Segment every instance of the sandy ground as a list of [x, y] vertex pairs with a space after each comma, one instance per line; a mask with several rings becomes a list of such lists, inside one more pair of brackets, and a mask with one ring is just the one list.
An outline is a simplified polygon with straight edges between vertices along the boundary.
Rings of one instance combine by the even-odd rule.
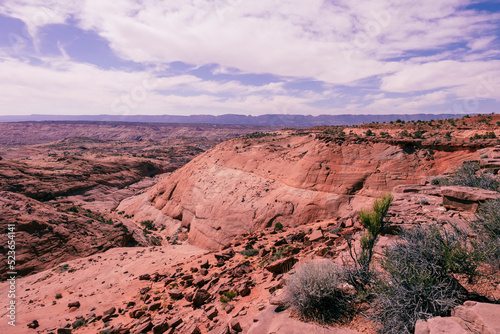
[[[147, 273], [162, 272], [181, 260], [207, 252], [203, 249], [187, 244], [145, 248], [115, 248], [103, 253], [65, 263], [58, 267], [34, 275], [16, 279], [16, 326], [9, 326], [7, 313], [9, 286], [8, 282], [0, 282], [1, 309], [0, 320], [0, 333], [35, 333], [40, 330], [51, 328], [55, 325], [69, 322], [80, 314], [84, 316], [92, 311], [98, 315], [112, 307], [121, 307], [136, 294], [139, 288], [150, 285], [151, 282], [138, 280], [139, 275]], [[79, 301], [82, 307], [73, 312], [69, 312], [68, 303]], [[27, 324], [36, 319], [41, 326], [36, 330], [27, 328]], [[89, 325], [88, 332], [95, 333], [97, 329]], [[62, 294], [62, 298], [56, 299], [58, 293]], [[79, 330], [79, 334], [86, 331]]]

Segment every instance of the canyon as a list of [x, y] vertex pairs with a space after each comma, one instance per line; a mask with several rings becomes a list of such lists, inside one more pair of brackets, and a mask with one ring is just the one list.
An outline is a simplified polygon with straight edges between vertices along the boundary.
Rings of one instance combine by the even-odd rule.
[[[359, 241], [363, 229], [357, 213], [385, 194], [393, 193], [394, 201], [389, 214], [391, 224], [396, 228], [425, 223], [466, 225], [475, 216], [470, 207], [460, 207], [463, 201], [479, 203], [484, 197], [466, 197], [467, 190], [435, 186], [432, 179], [448, 175], [465, 162], [474, 161], [492, 170], [500, 169], [498, 114], [488, 118], [480, 116], [441, 122], [403, 122], [303, 129], [272, 129], [239, 126], [82, 123], [76, 124], [70, 122], [2, 123], [0, 155], [0, 204], [2, 229], [8, 224], [16, 224], [18, 272], [19, 308], [18, 325], [11, 333], [147, 333], [269, 333], [290, 328], [320, 332], [319, 326], [298, 321], [290, 311], [274, 312], [284, 304], [280, 297], [290, 271], [308, 260], [326, 258], [340, 263], [348, 254], [347, 237]], [[374, 332], [369, 320], [357, 316], [350, 325], [322, 330], [326, 333]], [[497, 272], [481, 286], [488, 298], [498, 300], [498, 290], [484, 287], [500, 283]], [[384, 250], [397, 236], [387, 233], [377, 242], [376, 257], [382, 257]], [[226, 302], [218, 297], [234, 289], [237, 295]], [[3, 262], [0, 272], [5, 279], [6, 266]], [[1, 283], [0, 293], [4, 294], [7, 284]], [[18, 135], [29, 131], [29, 136]]]

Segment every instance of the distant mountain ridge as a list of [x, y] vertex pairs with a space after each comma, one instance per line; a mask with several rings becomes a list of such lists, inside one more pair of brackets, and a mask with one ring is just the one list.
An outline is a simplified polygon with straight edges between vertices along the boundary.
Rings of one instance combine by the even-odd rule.
[[270, 114], [255, 116], [248, 115], [228, 114], [215, 116], [213, 115], [191, 115], [187, 116], [171, 115], [126, 115], [122, 116], [110, 115], [38, 115], [7, 116], [0, 116], [0, 122], [48, 121], [81, 121], [128, 122], [161, 123], [215, 124], [267, 126], [296, 127], [308, 127], [326, 125], [353, 125], [374, 122], [388, 122], [400, 119], [404, 121], [415, 121], [419, 120], [424, 121], [448, 118], [455, 118], [465, 116], [460, 114], [394, 114], [378, 115], [370, 114], [354, 115], [350, 114], [336, 115], [320, 115], [316, 116], [308, 115], [274, 114]]

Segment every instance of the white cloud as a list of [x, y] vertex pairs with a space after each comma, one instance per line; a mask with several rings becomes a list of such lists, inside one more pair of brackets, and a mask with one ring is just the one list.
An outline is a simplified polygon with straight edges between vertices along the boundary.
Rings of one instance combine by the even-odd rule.
[[[150, 114], [169, 114], [196, 113], [203, 111], [220, 114], [227, 112], [246, 113], [251, 105], [252, 113], [288, 112], [293, 113], [308, 112], [319, 113], [319, 109], [309, 107], [308, 103], [315, 101], [319, 96], [307, 93], [302, 97], [289, 95], [279, 82], [260, 86], [246, 85], [233, 81], [225, 82], [205, 81], [189, 74], [163, 78], [157, 78], [154, 74], [145, 72], [128, 72], [113, 70], [103, 70], [91, 65], [65, 61], [50, 60], [43, 66], [36, 66], [17, 60], [0, 61], [0, 115], [37, 113], [60, 114], [74, 113], [81, 114], [100, 114], [104, 113], [125, 114], [141, 113]], [[170, 91], [164, 95], [160, 92], [165, 90]]]
[[440, 89], [455, 93], [458, 98], [466, 99], [473, 98], [490, 98], [500, 101], [500, 60], [492, 61], [487, 61], [461, 62], [449, 60], [434, 62], [423, 64], [409, 64], [402, 70], [392, 75], [387, 76], [382, 79], [381, 89], [385, 91], [402, 93]]
[[[259, 86], [245, 85], [237, 81], [216, 82], [184, 74], [154, 80], [154, 89], [147, 89], [147, 99], [134, 104], [132, 109], [152, 113], [177, 112], [181, 110], [198, 110], [268, 113], [277, 111], [322, 113], [339, 112], [342, 104], [333, 101], [337, 97], [349, 101], [348, 110], [355, 112], [399, 108], [399, 112], [422, 111], [429, 106], [448, 103], [454, 99], [493, 99], [500, 102], [500, 90], [494, 78], [500, 77], [500, 61], [491, 59], [500, 55], [493, 42], [499, 31], [500, 14], [464, 10], [469, 0], [364, 0], [360, 1], [286, 0], [253, 1], [233, 0], [106, 1], [102, 0], [61, 1], [57, 0], [5, 0], [0, 5], [0, 13], [21, 19], [27, 26], [29, 33], [37, 43], [39, 28], [49, 24], [71, 22], [86, 30], [92, 30], [108, 41], [111, 48], [121, 58], [142, 63], [165, 63], [180, 61], [196, 66], [219, 64], [214, 74], [233, 73], [234, 69], [243, 73], [269, 73], [282, 78], [282, 82]], [[58, 110], [86, 113], [97, 111], [104, 112], [116, 99], [135, 94], [139, 97], [149, 73], [137, 72], [106, 71], [90, 65], [74, 63], [69, 59], [43, 59], [45, 66], [35, 66], [12, 59], [2, 49], [0, 54], [6, 61], [0, 64], [1, 86], [5, 91], [0, 98], [4, 108], [35, 112]], [[319, 93], [308, 90], [294, 91], [285, 89], [285, 82], [305, 78], [322, 82], [333, 90]], [[331, 108], [318, 108], [310, 106], [328, 99], [333, 100]], [[357, 94], [352, 91], [365, 86], [370, 81], [370, 92]], [[401, 97], [390, 98], [385, 92], [407, 94]], [[351, 94], [338, 92], [341, 87], [351, 89]], [[366, 101], [374, 101], [366, 107]], [[167, 91], [163, 95], [156, 91]]]

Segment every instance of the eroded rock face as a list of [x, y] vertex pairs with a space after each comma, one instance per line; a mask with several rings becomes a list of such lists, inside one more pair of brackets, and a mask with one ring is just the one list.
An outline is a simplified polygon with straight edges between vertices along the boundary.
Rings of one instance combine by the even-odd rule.
[[[0, 227], [3, 231], [7, 229], [8, 224], [13, 224], [15, 228], [16, 256], [16, 272], [22, 276], [56, 266], [58, 264], [78, 257], [82, 257], [106, 250], [113, 247], [124, 246], [130, 240], [131, 234], [124, 226], [114, 225], [108, 225], [92, 219], [58, 211], [51, 206], [44, 204], [20, 194], [0, 191]], [[0, 278], [4, 278], [7, 271], [7, 261], [3, 261], [0, 265]], [[3, 256], [7, 258], [6, 240], [0, 250]], [[5, 239], [7, 234], [3, 234]]]
[[219, 249], [236, 235], [272, 226], [278, 221], [286, 226], [309, 223], [319, 219], [335, 218], [370, 205], [374, 198], [380, 196], [400, 184], [423, 184], [427, 176], [440, 174], [470, 157], [473, 153], [466, 151], [434, 152], [432, 156], [425, 148], [419, 148], [410, 143], [368, 141], [364, 139], [350, 139], [334, 138], [315, 133], [299, 135], [284, 131], [276, 135], [259, 138], [240, 138], [227, 141], [201, 155], [163, 180], [149, 191], [148, 200], [153, 207], [189, 228], [189, 242], [211, 250]]

